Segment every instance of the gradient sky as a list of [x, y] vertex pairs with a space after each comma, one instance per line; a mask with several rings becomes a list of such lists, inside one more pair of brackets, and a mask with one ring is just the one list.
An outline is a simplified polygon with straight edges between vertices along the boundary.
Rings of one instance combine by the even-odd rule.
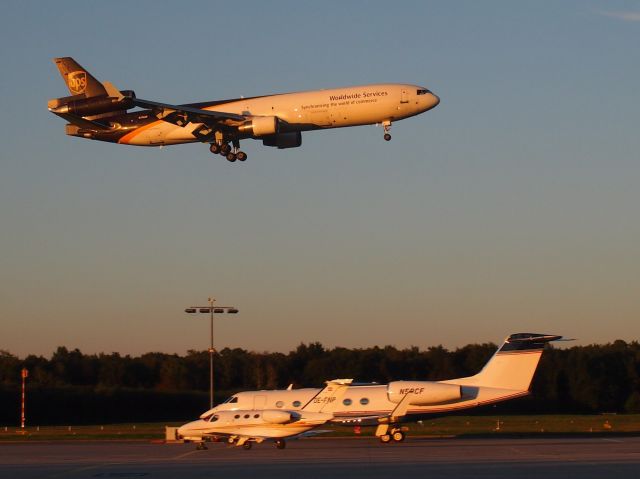
[[[499, 341], [510, 332], [527, 331], [562, 334], [580, 339], [578, 344], [640, 338], [640, 1], [438, 2], [339, 1], [333, 2], [5, 2], [0, 17], [0, 83], [0, 348], [22, 356], [31, 353], [50, 355], [60, 344], [87, 352], [179, 352], [208, 347], [208, 318], [184, 315], [184, 307], [205, 302], [209, 294], [241, 310], [238, 316], [220, 316], [216, 323], [216, 346], [287, 352], [301, 342], [319, 341], [328, 346], [364, 347], [375, 345], [458, 347], [471, 342]], [[47, 112], [46, 100], [68, 94], [51, 57], [72, 56], [95, 76], [147, 99], [179, 103], [378, 82], [405, 82], [426, 85], [442, 98], [432, 112], [393, 124], [393, 141], [384, 143], [381, 129], [371, 126], [303, 134], [303, 148], [279, 151], [245, 140], [246, 164], [230, 164], [200, 143], [156, 149], [114, 145], [64, 136], [64, 121]]]

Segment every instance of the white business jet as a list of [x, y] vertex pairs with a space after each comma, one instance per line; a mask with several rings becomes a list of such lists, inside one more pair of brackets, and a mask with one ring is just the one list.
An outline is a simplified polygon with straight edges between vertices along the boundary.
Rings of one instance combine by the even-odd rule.
[[205, 449], [204, 441], [209, 440], [219, 440], [226, 437], [228, 443], [250, 449], [253, 442], [260, 443], [268, 439], [273, 439], [278, 449], [284, 449], [286, 445], [285, 438], [296, 436], [311, 430], [334, 419], [333, 412], [352, 381], [351, 379], [338, 379], [327, 382], [323, 390], [316, 390], [316, 394], [308, 398], [305, 404], [297, 408], [290, 408], [256, 409], [254, 404], [249, 405], [246, 409], [238, 409], [213, 412], [203, 415], [200, 419], [188, 423], [180, 427], [177, 432], [179, 438], [189, 442], [197, 442], [197, 449]]
[[[518, 333], [509, 336], [480, 372], [469, 377], [439, 381], [395, 381], [388, 384], [351, 385], [333, 412], [331, 423], [349, 426], [377, 426], [376, 433], [382, 443], [401, 442], [405, 436], [400, 424], [435, 416], [440, 416], [466, 409], [500, 402], [528, 395], [533, 377], [546, 344], [553, 341], [562, 340], [562, 336], [531, 333]], [[204, 413], [203, 417], [249, 409], [256, 409], [296, 411], [318, 393], [318, 389], [305, 388], [301, 389], [250, 391], [237, 393], [218, 406]]]

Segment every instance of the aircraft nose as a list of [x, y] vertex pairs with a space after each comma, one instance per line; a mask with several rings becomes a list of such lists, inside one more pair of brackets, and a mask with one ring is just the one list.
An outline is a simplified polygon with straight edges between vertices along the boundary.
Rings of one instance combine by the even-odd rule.
[[191, 426], [193, 425], [193, 422], [189, 422], [181, 426], [177, 429], [177, 433], [179, 437], [181, 437], [188, 436], [191, 430]]
[[436, 95], [432, 93], [430, 95], [430, 108], [434, 108], [436, 106], [440, 103], [440, 98]]

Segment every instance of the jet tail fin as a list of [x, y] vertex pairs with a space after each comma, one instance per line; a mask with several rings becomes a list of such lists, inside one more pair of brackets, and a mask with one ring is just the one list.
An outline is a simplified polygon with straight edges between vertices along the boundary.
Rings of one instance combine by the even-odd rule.
[[104, 85], [101, 83], [71, 57], [53, 58], [56, 64], [64, 81], [72, 95], [85, 95], [86, 98], [97, 96], [107, 96], [108, 92]]
[[326, 386], [301, 409], [306, 412], [330, 412], [334, 410], [339, 400], [346, 392], [353, 379], [335, 379], [326, 382]]
[[531, 333], [518, 333], [510, 335], [478, 374], [470, 377], [442, 382], [471, 386], [475, 386], [524, 391], [528, 391], [546, 343], [558, 340], [562, 340], [562, 336]]

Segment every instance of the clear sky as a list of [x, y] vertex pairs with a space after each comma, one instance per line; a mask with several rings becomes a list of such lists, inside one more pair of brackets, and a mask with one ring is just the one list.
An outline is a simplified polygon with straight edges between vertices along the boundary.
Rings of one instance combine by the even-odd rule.
[[[579, 344], [640, 337], [640, 1], [511, 1], [162, 2], [5, 2], [0, 15], [0, 144], [0, 348], [16, 354], [50, 354], [59, 344], [89, 352], [179, 352], [208, 347], [208, 318], [184, 315], [184, 307], [205, 302], [209, 294], [241, 310], [238, 316], [220, 316], [216, 322], [216, 344], [259, 351], [288, 351], [301, 342], [319, 341], [328, 346], [461, 346], [470, 342], [499, 341], [509, 333], [523, 331], [556, 333], [579, 338]], [[151, 100], [179, 103], [378, 82], [406, 82], [427, 86], [442, 98], [437, 109], [393, 125], [393, 141], [384, 143], [381, 129], [372, 126], [303, 134], [302, 148], [278, 151], [249, 140], [242, 144], [250, 160], [232, 165], [199, 144], [154, 149], [108, 144], [64, 136], [64, 121], [47, 112], [46, 100], [68, 94], [51, 57], [72, 56], [95, 76]]]

